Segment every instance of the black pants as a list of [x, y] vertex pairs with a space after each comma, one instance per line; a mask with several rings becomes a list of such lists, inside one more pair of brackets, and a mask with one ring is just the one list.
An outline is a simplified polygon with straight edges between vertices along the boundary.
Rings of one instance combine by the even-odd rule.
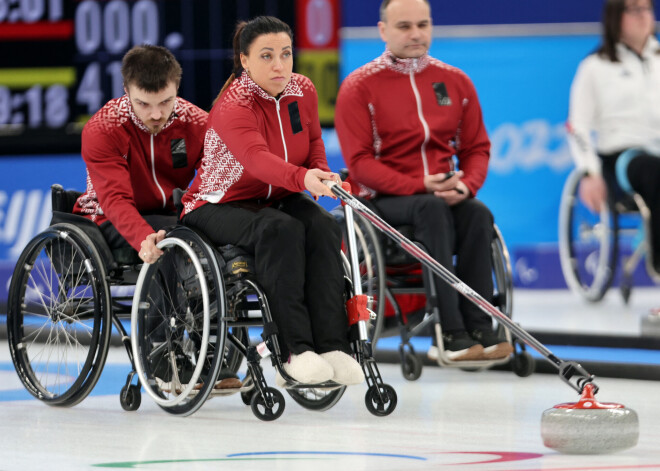
[[[633, 158], [627, 166], [627, 177], [633, 189], [641, 196], [651, 213], [651, 244], [652, 258], [656, 271], [660, 271], [660, 157], [642, 154]], [[623, 193], [616, 180], [615, 171], [616, 161], [620, 153], [610, 155], [601, 155], [603, 175], [607, 182], [609, 189], [614, 192], [614, 198], [620, 197]]]
[[[122, 248], [130, 246], [125, 239], [108, 220], [100, 225], [100, 229], [111, 250]], [[151, 225], [155, 232], [166, 227], [176, 225], [178, 221], [176, 214], [150, 214], [142, 216], [150, 226]]]
[[[493, 293], [492, 264], [490, 247], [493, 237], [493, 216], [487, 207], [481, 202], [475, 199], [468, 199], [451, 207], [442, 199], [430, 194], [420, 194], [409, 196], [381, 196], [372, 201], [387, 222], [393, 225], [412, 225], [414, 229], [414, 240], [422, 243], [432, 257], [445, 267], [453, 272], [465, 283], [487, 300], [491, 300]], [[489, 316], [464, 297], [459, 295], [450, 285], [434, 276], [438, 297], [441, 321], [443, 332], [450, 333], [463, 330], [471, 331], [475, 329], [486, 330], [492, 328], [492, 322]], [[453, 254], [456, 254], [456, 264], [454, 268]]]
[[219, 204], [206, 204], [185, 216], [182, 222], [201, 231], [216, 245], [232, 244], [254, 254], [258, 280], [265, 291], [281, 339], [284, 359], [289, 353], [298, 354], [308, 351], [323, 353], [336, 350], [351, 353], [347, 334], [348, 324], [343, 301], [343, 268], [340, 255], [341, 241], [341, 229], [332, 216], [315, 203], [307, 194], [301, 193], [288, 196], [271, 206], [248, 201]]

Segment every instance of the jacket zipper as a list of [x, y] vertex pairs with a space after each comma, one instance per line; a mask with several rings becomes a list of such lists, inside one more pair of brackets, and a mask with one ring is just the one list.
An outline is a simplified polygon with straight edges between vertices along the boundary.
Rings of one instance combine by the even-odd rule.
[[166, 208], [167, 200], [164, 192], [157, 179], [155, 169], [154, 141], [154, 136], [152, 133], [150, 136], [151, 164], [152, 166], [152, 173], [153, 179], [155, 183], [161, 194], [163, 201], [163, 208]]
[[[275, 99], [277, 115], [284, 149], [285, 155], [285, 161], [288, 162], [288, 152], [285, 139], [282, 122], [280, 115], [280, 102], [278, 101], [282, 98], [278, 99]], [[266, 199], [270, 198], [272, 190], [272, 185], [269, 184], [269, 190]]]
[[[424, 171], [424, 175], [429, 175], [429, 171], [427, 159], [426, 150], [427, 144], [430, 138], [430, 132], [428, 124], [425, 119], [422, 112], [422, 107], [421, 100], [415, 81], [414, 76], [414, 72], [412, 69], [409, 74], [410, 78], [411, 84], [416, 100], [418, 116], [424, 130], [424, 140], [421, 146], [421, 153]], [[416, 63], [415, 68], [416, 70]]]

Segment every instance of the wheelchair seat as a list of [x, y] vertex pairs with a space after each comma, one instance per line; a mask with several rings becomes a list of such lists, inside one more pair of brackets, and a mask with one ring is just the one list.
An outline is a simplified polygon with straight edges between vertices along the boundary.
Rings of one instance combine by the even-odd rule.
[[74, 190], [65, 190], [60, 184], [55, 184], [51, 186], [52, 216], [51, 225], [59, 223], [67, 223], [72, 224], [80, 228], [86, 235], [90, 237], [99, 251], [105, 265], [108, 270], [117, 270], [120, 265], [134, 265], [142, 263], [137, 252], [132, 247], [128, 246], [114, 249], [110, 249], [98, 225], [89, 219], [77, 214], [73, 214], [73, 208], [77, 199], [82, 193]]

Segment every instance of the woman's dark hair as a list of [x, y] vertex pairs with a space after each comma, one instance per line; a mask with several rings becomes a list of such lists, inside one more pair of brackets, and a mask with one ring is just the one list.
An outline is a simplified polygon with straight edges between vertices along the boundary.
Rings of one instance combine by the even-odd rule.
[[[606, 0], [603, 11], [602, 21], [603, 35], [603, 41], [597, 52], [600, 56], [604, 56], [613, 62], [620, 62], [616, 50], [616, 44], [620, 41], [621, 35], [621, 27], [622, 19], [626, 6], [626, 0]], [[650, 5], [652, 9], [654, 6], [653, 0], [650, 0]]]
[[122, 62], [121, 71], [124, 85], [127, 89], [129, 85], [134, 85], [148, 92], [154, 93], [163, 90], [170, 82], [174, 82], [178, 90], [181, 78], [182, 70], [180, 65], [172, 53], [164, 47], [144, 44], [136, 46], [130, 49], [123, 58]]
[[265, 34], [286, 32], [293, 42], [293, 34], [291, 28], [284, 22], [277, 18], [270, 16], [259, 16], [248, 21], [239, 22], [236, 28], [233, 40], [233, 71], [229, 78], [225, 83], [220, 92], [214, 101], [215, 103], [232, 82], [241, 75], [243, 68], [241, 63], [240, 54], [247, 55], [250, 47], [256, 38]]

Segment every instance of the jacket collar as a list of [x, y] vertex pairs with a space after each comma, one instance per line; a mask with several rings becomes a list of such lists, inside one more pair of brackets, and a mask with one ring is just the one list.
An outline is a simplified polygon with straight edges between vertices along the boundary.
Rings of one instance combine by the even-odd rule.
[[384, 64], [389, 69], [405, 74], [418, 73], [424, 70], [430, 63], [431, 59], [427, 52], [418, 58], [397, 58], [387, 47], [378, 60]]
[[[151, 134], [151, 132], [147, 126], [141, 121], [135, 113], [132, 107], [129, 97], [125, 93], [120, 99], [119, 105], [120, 109], [124, 109], [128, 111], [129, 116], [136, 127], [145, 132]], [[176, 96], [173, 111], [168, 120], [163, 127], [159, 132], [160, 133], [170, 126], [176, 117], [178, 116], [177, 111], [179, 107], [179, 98]]]
[[[267, 100], [278, 100], [269, 94], [253, 81], [247, 72], [243, 71], [240, 78], [240, 84], [252, 93], [261, 97]], [[291, 79], [279, 97], [280, 98], [287, 96], [298, 96], [302, 98], [303, 94], [302, 90], [296, 80], [294, 80], [294, 75], [292, 75]]]
[[617, 55], [621, 58], [632, 56], [634, 56], [640, 59], [644, 60], [648, 59], [657, 54], [660, 49], [660, 44], [655, 36], [650, 36], [645, 45], [641, 55], [631, 49], [626, 45], [620, 42], [616, 44], [617, 51]]

